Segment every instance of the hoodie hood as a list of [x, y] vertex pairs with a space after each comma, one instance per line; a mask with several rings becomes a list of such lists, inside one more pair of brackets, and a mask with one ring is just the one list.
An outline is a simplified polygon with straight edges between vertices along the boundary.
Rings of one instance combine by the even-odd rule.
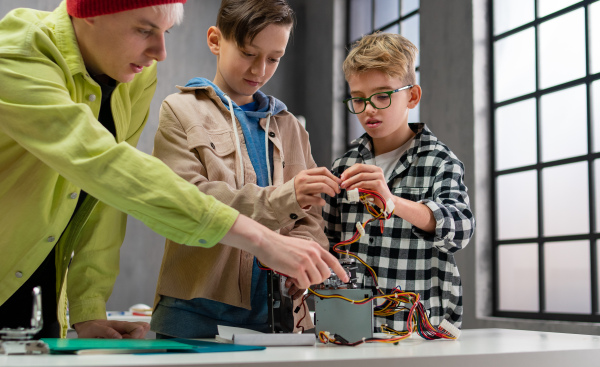
[[[269, 113], [272, 116], [276, 115], [281, 112], [287, 110], [287, 106], [283, 102], [272, 96], [268, 96], [259, 90], [253, 95], [254, 100], [258, 103], [257, 111], [245, 111], [247, 116], [257, 118], [265, 118]], [[213, 89], [219, 97], [227, 109], [229, 109], [229, 103], [223, 91], [211, 81], [205, 78], [196, 77], [188, 81], [185, 87], [209, 87]], [[236, 103], [232, 101], [234, 109], [241, 109]]]

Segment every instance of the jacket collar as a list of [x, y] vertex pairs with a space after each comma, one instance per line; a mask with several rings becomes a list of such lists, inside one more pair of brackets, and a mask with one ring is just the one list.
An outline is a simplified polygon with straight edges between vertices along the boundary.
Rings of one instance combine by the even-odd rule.
[[87, 72], [85, 65], [74, 30], [71, 20], [66, 8], [66, 1], [63, 1], [50, 15], [45, 21], [46, 25], [54, 29], [54, 35], [56, 38], [56, 46], [63, 56], [72, 75], [75, 75], [79, 73], [86, 74]]
[[[408, 123], [409, 126], [416, 134], [407, 152], [410, 155], [414, 155], [433, 150], [438, 140], [424, 123]], [[372, 139], [366, 132], [362, 136], [351, 142], [352, 145], [357, 146], [357, 149], [364, 159], [371, 159], [373, 155], [373, 144]]]

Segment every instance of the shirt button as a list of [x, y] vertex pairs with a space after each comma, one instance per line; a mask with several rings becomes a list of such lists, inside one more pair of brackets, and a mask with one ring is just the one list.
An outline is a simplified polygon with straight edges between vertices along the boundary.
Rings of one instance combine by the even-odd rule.
[[214, 142], [213, 144], [212, 141], [210, 145], [212, 149], [216, 149], [215, 148]]
[[285, 168], [285, 163], [283, 160], [282, 163], [283, 168]]
[[21, 271], [17, 271], [15, 274], [16, 277], [18, 278], [22, 278], [23, 275]]
[[273, 138], [274, 136], [275, 138], [275, 133], [271, 131], [270, 133], [269, 131], [269, 136]]
[[292, 213], [291, 215], [290, 213], [290, 217], [293, 221], [294, 220], [298, 219], [298, 215], [294, 213]]
[[201, 244], [205, 244], [208, 242], [204, 239], [200, 239], [198, 242]]
[[53, 242], [55, 241], [55, 237], [54, 236], [50, 236], [47, 238], [47, 242]]
[[74, 192], [69, 195], [70, 199], [76, 199], [78, 195], [76, 192]]
[[95, 94], [91, 94], [88, 96], [88, 100], [91, 102], [94, 102], [96, 100], [96, 96]]

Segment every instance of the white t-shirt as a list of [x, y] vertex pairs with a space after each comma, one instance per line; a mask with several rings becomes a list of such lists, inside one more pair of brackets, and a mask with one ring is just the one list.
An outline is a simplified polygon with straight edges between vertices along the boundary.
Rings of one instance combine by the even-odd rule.
[[398, 148], [389, 152], [378, 155], [376, 155], [375, 160], [375, 164], [383, 170], [386, 180], [389, 180], [389, 178], [395, 168], [397, 163], [400, 158], [408, 149], [413, 140], [414, 137]]

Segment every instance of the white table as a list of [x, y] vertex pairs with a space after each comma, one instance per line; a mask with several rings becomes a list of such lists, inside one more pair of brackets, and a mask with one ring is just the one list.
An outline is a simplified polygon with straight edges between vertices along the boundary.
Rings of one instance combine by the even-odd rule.
[[349, 347], [318, 344], [313, 347], [271, 347], [261, 351], [221, 353], [83, 356], [65, 355], [0, 356], [0, 366], [167, 366], [308, 366], [346, 367], [355, 366], [408, 366], [413, 367], [428, 366], [462, 367], [477, 366], [487, 367], [586, 366], [600, 366], [600, 336], [552, 333], [501, 329], [474, 329], [463, 331], [459, 341], [426, 341], [415, 335], [409, 339], [402, 341], [397, 345], [378, 343]]

